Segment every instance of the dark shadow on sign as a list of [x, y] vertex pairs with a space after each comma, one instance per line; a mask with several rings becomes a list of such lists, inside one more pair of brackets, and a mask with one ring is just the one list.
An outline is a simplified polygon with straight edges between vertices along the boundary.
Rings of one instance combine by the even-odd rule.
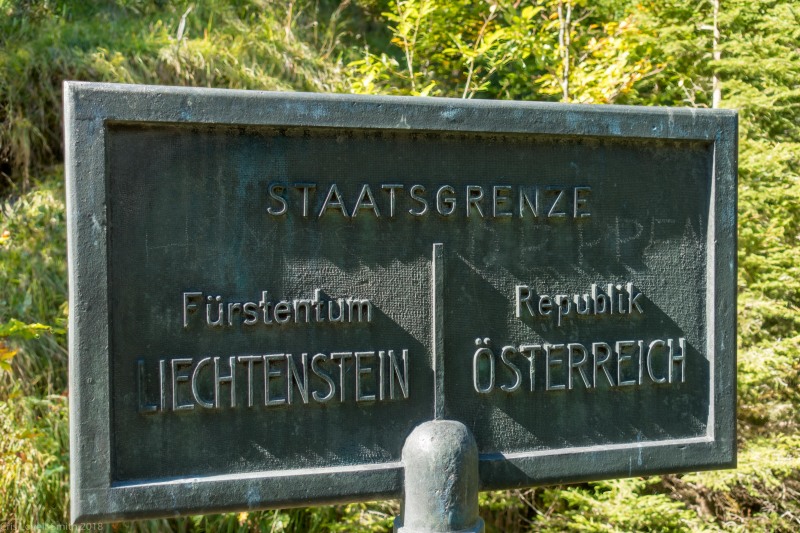
[[[113, 429], [115, 454], [112, 474], [114, 481], [124, 481], [287, 469], [337, 466], [398, 461], [405, 438], [416, 425], [430, 419], [433, 387], [428, 348], [377, 307], [372, 308], [372, 321], [365, 324], [298, 324], [192, 332], [193, 341], [174, 351], [163, 347], [162, 357], [145, 357], [147, 400], [158, 402], [158, 359], [187, 358], [192, 362], [178, 370], [190, 378], [178, 384], [178, 403], [193, 407], [177, 411], [172, 409], [172, 385], [167, 364], [167, 411], [148, 414], [137, 413], [136, 362], [119, 358], [112, 371], [115, 397]], [[219, 357], [220, 376], [230, 374], [229, 356], [271, 355], [270, 400], [275, 405], [265, 405], [264, 360], [254, 363], [249, 377], [247, 363], [236, 363], [235, 406], [231, 406], [231, 383], [220, 384], [220, 408], [207, 408], [193, 402], [191, 375], [200, 359], [212, 358], [198, 373], [196, 384], [200, 399], [214, 403], [214, 357]], [[114, 354], [135, 350], [137, 338], [133, 330], [120, 332]], [[321, 400], [332, 388], [311, 366], [314, 355], [325, 354], [317, 367], [331, 379], [336, 389], [331, 399]], [[287, 353], [298, 372], [301, 383], [308, 379], [308, 395], [301, 394], [301, 387], [291, 375]], [[405, 390], [402, 350], [408, 350], [408, 381]], [[348, 353], [345, 359], [332, 360], [333, 353]], [[361, 353], [359, 364], [362, 373], [356, 374], [356, 353]], [[292, 401], [289, 405], [287, 387], [292, 387]], [[360, 400], [356, 395], [356, 381], [360, 383]], [[383, 350], [383, 373], [379, 367]], [[344, 382], [344, 401], [340, 393]]]
[[[465, 308], [475, 309], [472, 323], [481, 325], [479, 336], [469, 334], [477, 328], [457, 327], [459, 315], [446, 311], [447, 395], [448, 415], [465, 423], [474, 433], [481, 453], [506, 452], [622, 443], [702, 436], [706, 434], [709, 409], [710, 362], [703, 356], [703, 338], [693, 337], [644, 295], [640, 301], [645, 312], [634, 319], [625, 315], [615, 316], [582, 317], [560, 327], [546, 317], [526, 320], [523, 327], [507, 310], [508, 295], [500, 293], [488, 281], [462, 261], [453, 261], [447, 273], [457, 275], [467, 289], [448, 293], [465, 299]], [[618, 372], [615, 354], [605, 366], [609, 371], [610, 381], [601, 366], [594, 378], [591, 344], [603, 342], [615, 351], [617, 341], [632, 341], [622, 352], [632, 358], [623, 362]], [[585, 350], [574, 349], [575, 362], [579, 361], [583, 351], [587, 358], [586, 371], [590, 386], [586, 387], [578, 369], [572, 370], [572, 382], [570, 387], [568, 347], [570, 343], [580, 344]], [[679, 338], [685, 338], [685, 382], [681, 382], [681, 363], [673, 363], [673, 376], [670, 384], [667, 340], [672, 339], [674, 353], [680, 352]], [[534, 358], [533, 387], [531, 391], [530, 360], [518, 352], [521, 344], [541, 346]], [[642, 378], [639, 385], [638, 341], [643, 341]], [[551, 345], [549, 391], [547, 380], [546, 344]], [[647, 357], [650, 343], [659, 339], [665, 342], [654, 346], [647, 371]], [[489, 348], [491, 357], [484, 351], [475, 366], [474, 358], [478, 348]], [[501, 358], [505, 346], [511, 347], [504, 362]], [[491, 343], [475, 344], [484, 337], [491, 338]], [[617, 386], [620, 381], [634, 381], [629, 385]], [[490, 374], [492, 363], [495, 371], [494, 383]], [[476, 386], [486, 392], [476, 392]]]

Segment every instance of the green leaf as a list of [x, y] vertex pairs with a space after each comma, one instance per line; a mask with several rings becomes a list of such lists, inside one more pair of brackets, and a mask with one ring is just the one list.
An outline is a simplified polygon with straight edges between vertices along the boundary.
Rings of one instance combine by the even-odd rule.
[[26, 324], [16, 319], [12, 318], [6, 324], [0, 324], [0, 337], [14, 337], [24, 339], [38, 338], [40, 333], [45, 332], [52, 332], [52, 327], [38, 323]]
[[524, 20], [530, 20], [537, 14], [543, 10], [543, 6], [528, 6], [522, 9], [521, 15]]

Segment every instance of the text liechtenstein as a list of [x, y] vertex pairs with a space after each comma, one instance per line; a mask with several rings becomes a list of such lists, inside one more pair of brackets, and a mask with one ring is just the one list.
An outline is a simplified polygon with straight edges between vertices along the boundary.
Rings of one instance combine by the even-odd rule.
[[[340, 402], [379, 402], [409, 399], [409, 349], [397, 349], [314, 351], [295, 353], [276, 351], [230, 355], [216, 355], [163, 357], [149, 364], [141, 357], [137, 363], [138, 410], [143, 414], [200, 409], [216, 410], [231, 408], [271, 408], [296, 404]], [[367, 326], [373, 319], [373, 305], [368, 299], [353, 297], [327, 297], [317, 288], [313, 297], [273, 299], [265, 289], [255, 301], [232, 300], [216, 294], [207, 294], [201, 291], [182, 292], [182, 321], [184, 330], [190, 333], [197, 327], [218, 330], [224, 328], [286, 327], [308, 325], [343, 326], [347, 324]]]

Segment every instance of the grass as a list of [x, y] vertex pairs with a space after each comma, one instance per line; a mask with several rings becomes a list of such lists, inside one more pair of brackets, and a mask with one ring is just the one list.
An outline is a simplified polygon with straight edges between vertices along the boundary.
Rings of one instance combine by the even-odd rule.
[[[140, 83], [327, 92], [353, 90], [351, 61], [363, 55], [362, 45], [378, 55], [391, 48], [392, 32], [378, 14], [394, 5], [385, 0], [209, 0], [202, 2], [147, 0], [102, 0], [88, 4], [63, 0], [0, 0], [0, 530], [63, 527], [68, 521], [68, 478], [65, 225], [61, 133], [61, 81], [71, 79]], [[481, 510], [489, 531], [562, 531], [691, 530], [794, 531], [800, 528], [800, 351], [800, 148], [795, 95], [776, 86], [759, 92], [729, 71], [724, 85], [727, 105], [741, 108], [739, 226], [739, 467], [733, 470], [480, 494]], [[389, 532], [399, 502], [372, 503], [121, 523], [105, 528], [110, 531], [334, 531]], [[776, 37], [767, 44], [791, 38], [794, 22], [779, 1], [764, 2], [758, 13], [776, 13]], [[787, 76], [798, 69], [786, 60], [774, 75]], [[648, 78], [651, 86], [668, 87], [661, 78]], [[772, 105], [782, 106], [778, 122]]]
[[66, 365], [67, 359], [65, 329], [67, 314], [66, 254], [63, 173], [59, 167], [46, 174], [31, 192], [19, 197], [10, 197], [0, 200], [0, 254], [0, 287], [5, 288], [0, 295], [0, 324], [9, 323], [12, 319], [27, 324], [45, 324], [52, 329], [37, 335], [16, 335], [7, 343], [21, 354], [13, 359], [14, 374], [0, 373], [0, 394], [7, 395], [12, 389], [27, 394], [62, 394], [66, 388]]
[[68, 489], [68, 442], [67, 397], [63, 395], [47, 395], [42, 397], [24, 394], [18, 390], [12, 390], [8, 397], [0, 402], [0, 511], [0, 526], [13, 530], [24, 530], [38, 525], [66, 523], [66, 496]]
[[330, 56], [341, 39], [352, 31], [340, 23], [346, 10], [351, 25], [357, 25], [362, 11], [350, 2], [255, 0], [188, 2], [129, 0], [88, 2], [0, 0], [0, 179], [0, 187], [28, 190], [32, 167], [57, 163], [62, 159], [61, 120], [61, 83], [63, 79], [247, 89], [329, 92], [346, 85], [338, 61]]

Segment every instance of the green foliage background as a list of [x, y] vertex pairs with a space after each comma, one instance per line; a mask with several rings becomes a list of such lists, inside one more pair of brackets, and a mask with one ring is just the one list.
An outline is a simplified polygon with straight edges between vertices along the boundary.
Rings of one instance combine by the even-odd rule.
[[[67, 79], [251, 89], [290, 90], [702, 107], [713, 106], [715, 79], [721, 91], [720, 106], [740, 110], [738, 417], [740, 460], [737, 470], [599, 482], [579, 485], [481, 494], [481, 510], [489, 531], [579, 531], [682, 530], [791, 531], [800, 529], [800, 153], [800, 4], [792, 0], [529, 0], [234, 0], [230, 1], [100, 0], [89, 4], [63, 0], [0, 0], [0, 529], [57, 528], [68, 523], [68, 450], [65, 330], [67, 306], [60, 83]], [[398, 502], [376, 503], [115, 524], [113, 530], [390, 531]]]

